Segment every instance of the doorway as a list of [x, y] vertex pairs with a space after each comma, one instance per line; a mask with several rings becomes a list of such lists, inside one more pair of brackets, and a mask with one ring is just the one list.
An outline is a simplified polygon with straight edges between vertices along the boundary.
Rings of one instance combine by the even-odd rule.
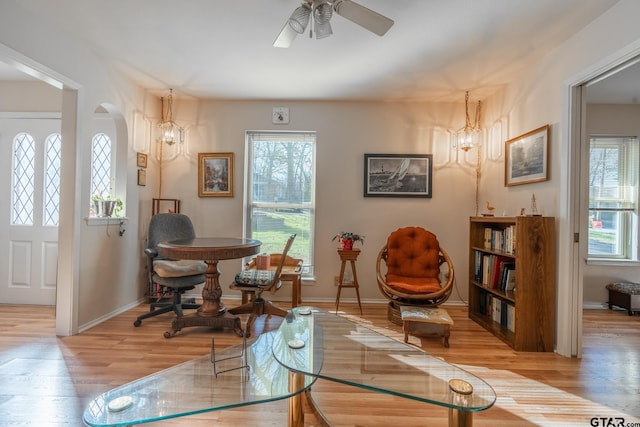
[[54, 305], [56, 297], [59, 211], [61, 138], [59, 117], [31, 117], [27, 114], [0, 117], [0, 183], [0, 200], [4, 200], [0, 214], [0, 246], [6, 256], [0, 257], [0, 271], [5, 272], [0, 293], [0, 303], [17, 304]]
[[[640, 43], [635, 43], [599, 63], [594, 64], [569, 80], [567, 84], [566, 110], [567, 114], [565, 121], [568, 125], [564, 130], [567, 143], [562, 148], [561, 157], [566, 160], [562, 167], [561, 206], [562, 217], [567, 221], [561, 224], [559, 248], [560, 252], [559, 263], [566, 266], [560, 273], [559, 283], [567, 283], [568, 287], [559, 287], [559, 306], [571, 307], [569, 310], [559, 310], [557, 346], [558, 353], [567, 356], [582, 357], [582, 311], [584, 307], [585, 278], [588, 238], [588, 218], [589, 172], [588, 168], [589, 136], [587, 129], [587, 102], [622, 102], [621, 100], [612, 101], [618, 86], [624, 87], [622, 93], [632, 100], [631, 90], [635, 85], [625, 87], [622, 78], [626, 75], [619, 73], [632, 65], [637, 69], [636, 80], [640, 77], [640, 67], [636, 66], [640, 59]], [[636, 98], [640, 99], [640, 92]]]

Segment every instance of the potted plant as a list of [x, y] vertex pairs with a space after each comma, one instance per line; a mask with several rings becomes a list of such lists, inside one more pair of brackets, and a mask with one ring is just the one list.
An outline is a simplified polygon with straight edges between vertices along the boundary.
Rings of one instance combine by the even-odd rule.
[[101, 203], [102, 205], [102, 216], [107, 217], [113, 217], [111, 216], [120, 217], [123, 210], [123, 201], [119, 198], [114, 198], [110, 195], [105, 199], [103, 199]]
[[94, 216], [100, 216], [101, 214], [101, 204], [102, 198], [99, 194], [94, 194], [91, 199], [92, 201], [92, 208]]
[[354, 242], [360, 242], [363, 244], [364, 240], [364, 236], [355, 233], [349, 232], [340, 232], [331, 239], [334, 241], [337, 239], [340, 244], [340, 249], [345, 250], [352, 250]]

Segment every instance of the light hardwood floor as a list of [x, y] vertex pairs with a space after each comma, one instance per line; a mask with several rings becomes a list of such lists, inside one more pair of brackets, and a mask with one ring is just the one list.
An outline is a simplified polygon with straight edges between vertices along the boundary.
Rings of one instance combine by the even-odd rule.
[[[45, 307], [0, 305], [0, 426], [80, 426], [83, 409], [96, 395], [127, 382], [208, 353], [211, 336], [215, 336], [217, 345], [232, 345], [241, 341], [231, 332], [189, 327], [173, 338], [167, 340], [162, 335], [170, 323], [172, 314], [145, 320], [139, 329], [132, 326], [133, 320], [148, 308], [142, 305], [78, 335], [70, 337], [55, 337], [54, 308]], [[412, 342], [434, 355], [470, 371], [486, 380], [496, 391], [498, 399], [494, 408], [474, 414], [474, 426], [508, 425], [513, 426], [591, 426], [591, 418], [623, 418], [628, 425], [640, 426], [640, 315], [628, 316], [624, 311], [586, 310], [584, 314], [584, 351], [582, 359], [565, 358], [552, 353], [516, 352], [468, 319], [466, 307], [447, 306], [454, 321], [449, 348], [444, 348], [437, 338], [411, 338]], [[443, 408], [319, 380], [313, 387], [313, 393], [320, 406], [329, 413], [335, 426], [446, 426], [448, 411]], [[281, 426], [287, 409], [285, 401], [147, 424], [155, 426]], [[363, 304], [364, 320], [385, 333], [402, 339], [401, 328], [387, 321], [385, 304]], [[261, 318], [255, 325], [256, 332], [277, 327], [280, 319], [275, 317], [266, 322]], [[341, 312], [359, 317], [357, 304], [340, 302]], [[315, 417], [306, 414], [306, 425], [316, 425]], [[331, 311], [333, 304], [312, 304]], [[238, 303], [231, 301], [226, 304], [232, 306]]]

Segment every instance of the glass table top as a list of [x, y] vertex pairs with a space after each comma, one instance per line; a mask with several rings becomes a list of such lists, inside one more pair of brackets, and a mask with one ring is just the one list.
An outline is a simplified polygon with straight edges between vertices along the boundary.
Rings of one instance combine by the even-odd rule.
[[204, 412], [273, 401], [290, 397], [308, 388], [314, 381], [314, 377], [306, 377], [302, 388], [289, 393], [288, 375], [290, 371], [277, 362], [272, 355], [273, 338], [277, 335], [277, 331], [260, 335], [252, 341], [247, 340], [246, 355], [246, 363], [250, 369], [243, 368], [242, 344], [215, 351], [216, 364], [215, 369], [209, 354], [124, 385], [103, 394], [94, 399], [84, 411], [83, 420], [88, 426], [125, 426], [191, 415]]
[[[421, 350], [326, 311], [308, 307], [300, 307], [290, 310], [278, 330], [266, 333], [248, 341], [242, 358], [242, 344], [215, 351], [216, 365], [209, 354], [124, 385], [101, 395], [92, 401], [84, 411], [83, 420], [89, 426], [125, 426], [289, 398], [307, 390], [318, 377], [366, 389], [469, 412], [484, 410], [492, 406], [496, 399], [495, 391], [483, 380]], [[291, 373], [302, 375], [303, 380], [290, 383]]]
[[[481, 379], [439, 358], [434, 357], [415, 347], [386, 336], [329, 312], [308, 307], [299, 307], [291, 310], [279, 329], [279, 334], [274, 335], [273, 346], [274, 356], [281, 364], [296, 372], [353, 386], [470, 412], [487, 409], [495, 403], [496, 395], [491, 386]], [[460, 391], [460, 384], [472, 387], [472, 392], [467, 388]], [[288, 343], [292, 343], [302, 348], [291, 348]], [[456, 388], [461, 392], [453, 392], [451, 387]]]

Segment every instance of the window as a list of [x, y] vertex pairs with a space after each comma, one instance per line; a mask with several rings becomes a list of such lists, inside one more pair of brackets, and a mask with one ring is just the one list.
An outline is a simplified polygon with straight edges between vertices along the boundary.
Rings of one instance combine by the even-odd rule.
[[[111, 139], [105, 133], [98, 133], [93, 137], [92, 142], [91, 194], [92, 198], [99, 198], [106, 199], [112, 196], [113, 187], [112, 183], [114, 179], [112, 176], [113, 171], [112, 164], [112, 146]], [[93, 212], [93, 217], [99, 213]], [[92, 204], [92, 209], [95, 207]]]
[[289, 235], [296, 233], [297, 237], [289, 253], [291, 257], [304, 259], [304, 270], [303, 275], [308, 277], [313, 275], [313, 238], [315, 207], [315, 133], [309, 132], [274, 133], [264, 132], [247, 132], [247, 186], [245, 191], [246, 205], [246, 236], [260, 240], [262, 244], [261, 251], [267, 253], [277, 253], [281, 252]]
[[44, 225], [53, 226], [58, 226], [59, 222], [59, 206], [60, 184], [61, 148], [61, 134], [52, 134], [47, 139], [45, 143], [45, 164], [43, 214], [44, 221]]
[[[31, 226], [42, 221], [42, 225], [58, 227], [59, 219], [59, 208], [61, 141], [61, 136], [58, 132], [48, 136], [43, 144], [37, 142], [31, 134], [22, 132], [17, 134], [13, 141], [11, 221], [11, 225], [26, 225]], [[44, 156], [44, 181], [42, 186], [36, 185], [42, 175], [36, 171], [36, 165], [42, 165], [42, 156]], [[42, 220], [34, 213], [42, 206]]]
[[34, 199], [35, 189], [34, 185], [35, 167], [35, 142], [33, 137], [26, 133], [20, 133], [15, 137], [13, 147], [12, 199], [11, 222], [12, 225], [33, 225], [34, 221]]
[[589, 232], [588, 253], [590, 258], [605, 259], [638, 260], [638, 244], [637, 240], [638, 224], [638, 166], [639, 158], [637, 137], [592, 137], [590, 141], [589, 182]]

